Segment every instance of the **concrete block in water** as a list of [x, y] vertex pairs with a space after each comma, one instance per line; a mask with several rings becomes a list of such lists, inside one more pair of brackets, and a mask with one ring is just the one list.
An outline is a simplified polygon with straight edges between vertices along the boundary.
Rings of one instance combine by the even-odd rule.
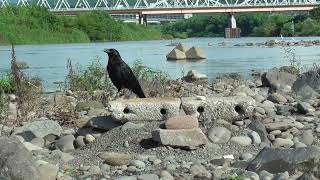
[[192, 115], [197, 116], [199, 120], [208, 121], [220, 119], [223, 119], [231, 122], [232, 121], [246, 117], [248, 117], [252, 112], [255, 106], [255, 101], [252, 97], [238, 96], [231, 96], [229, 97], [212, 97], [205, 100], [200, 100], [195, 97], [186, 97], [181, 99], [182, 103], [182, 107], [187, 115]]
[[175, 116], [179, 114], [181, 102], [179, 98], [136, 98], [134, 99], [125, 99], [117, 100], [110, 102], [109, 112], [111, 110], [111, 116], [115, 119], [123, 122], [132, 121], [157, 121], [166, 120], [167, 118]]

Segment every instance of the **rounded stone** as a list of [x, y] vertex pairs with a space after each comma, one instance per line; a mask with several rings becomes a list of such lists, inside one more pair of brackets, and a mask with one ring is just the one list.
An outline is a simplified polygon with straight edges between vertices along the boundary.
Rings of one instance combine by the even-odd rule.
[[43, 146], [44, 148], [45, 140], [41, 137], [37, 137], [33, 139], [32, 138], [31, 143], [37, 146], [42, 148]]
[[245, 153], [241, 154], [239, 158], [240, 160], [247, 161], [253, 158], [253, 155], [250, 153]]
[[145, 163], [142, 161], [138, 160], [134, 160], [132, 161], [131, 161], [130, 165], [133, 166], [137, 167], [139, 169], [144, 169], [145, 167]]
[[63, 152], [67, 152], [71, 150], [74, 150], [74, 141], [75, 139], [73, 135], [67, 135], [61, 138], [55, 143], [55, 147], [58, 149], [59, 149]]
[[300, 140], [300, 142], [301, 142], [307, 145], [311, 145], [312, 144], [314, 139], [313, 135], [312, 130], [307, 130], [305, 131], [304, 131]]
[[287, 101], [287, 99], [282, 95], [278, 93], [272, 93], [268, 98], [269, 100], [275, 103], [282, 104], [282, 103], [286, 103]]
[[199, 124], [198, 119], [194, 116], [186, 115], [184, 116], [177, 116], [169, 118], [165, 123], [165, 127], [168, 129], [188, 129], [199, 128]]
[[259, 134], [255, 131], [253, 131], [248, 134], [250, 138], [251, 138], [253, 143], [256, 144], [260, 144], [261, 143], [261, 139]]
[[167, 178], [168, 180], [171, 179], [173, 180], [175, 178], [170, 174], [171, 173], [165, 170], [162, 170], [160, 173], [160, 178]]
[[75, 141], [75, 144], [77, 148], [79, 148], [85, 146], [84, 137], [85, 136], [78, 136]]
[[247, 146], [251, 145], [252, 141], [251, 138], [250, 138], [246, 136], [234, 136], [236, 137], [232, 137], [230, 140], [230, 141], [240, 145], [243, 146]]
[[129, 160], [131, 157], [131, 156], [127, 154], [123, 154], [111, 152], [102, 152], [104, 153], [100, 153], [98, 156], [102, 159], [108, 164], [112, 166], [118, 166], [125, 165], [129, 164]]
[[87, 143], [91, 143], [95, 141], [95, 137], [90, 134], [86, 134], [85, 136], [85, 140]]
[[224, 127], [214, 127], [210, 129], [209, 129], [208, 133], [208, 137], [211, 142], [219, 144], [221, 143], [225, 143], [229, 141], [231, 137], [231, 131]]

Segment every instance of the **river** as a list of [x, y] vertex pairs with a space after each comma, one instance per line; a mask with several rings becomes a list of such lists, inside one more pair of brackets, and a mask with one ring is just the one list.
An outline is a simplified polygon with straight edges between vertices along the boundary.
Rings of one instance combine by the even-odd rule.
[[[16, 53], [17, 59], [27, 62], [31, 68], [27, 70], [28, 74], [37, 75], [43, 80], [46, 91], [55, 91], [59, 86], [53, 82], [64, 81], [67, 71], [67, 59], [71, 59], [75, 63], [82, 65], [89, 65], [97, 56], [102, 58], [104, 66], [107, 64], [107, 56], [102, 50], [105, 48], [114, 48], [118, 50], [125, 61], [131, 66], [135, 60], [139, 60], [145, 65], [153, 68], [162, 70], [168, 73], [172, 79], [181, 78], [183, 70], [186, 74], [189, 70], [194, 69], [202, 73], [207, 74], [210, 80], [224, 73], [236, 72], [248, 76], [252, 70], [264, 70], [283, 65], [288, 65], [289, 63], [284, 57], [284, 50], [279, 47], [262, 47], [250, 46], [242, 47], [233, 45], [244, 43], [261, 43], [269, 40], [276, 39], [280, 40], [280, 38], [260, 38], [241, 38], [235, 39], [213, 38], [192, 38], [180, 40], [173, 40], [173, 42], [180, 42], [190, 46], [202, 47], [207, 55], [207, 59], [198, 61], [167, 61], [165, 55], [173, 49], [173, 46], [165, 46], [172, 41], [168, 40], [142, 41], [108, 42], [102, 43], [66, 44], [34, 45], [22, 45], [16, 46]], [[320, 58], [320, 46], [310, 46], [308, 47], [295, 47], [297, 56], [301, 58], [302, 64], [308, 66], [319, 62]], [[0, 71], [3, 72], [8, 70], [10, 66], [11, 46], [0, 46]], [[296, 37], [294, 41], [307, 40], [320, 40], [320, 37]], [[220, 46], [219, 43], [226, 41], [226, 46]], [[287, 41], [293, 41], [292, 38], [283, 38]], [[213, 46], [208, 46], [209, 42]]]

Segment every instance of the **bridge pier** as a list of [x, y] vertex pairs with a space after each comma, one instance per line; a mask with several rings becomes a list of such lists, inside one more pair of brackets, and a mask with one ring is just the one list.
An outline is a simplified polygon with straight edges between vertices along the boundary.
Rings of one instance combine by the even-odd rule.
[[144, 14], [143, 17], [143, 23], [146, 27], [147, 25], [147, 14]]
[[229, 13], [230, 17], [230, 23], [229, 28], [225, 28], [225, 38], [240, 38], [241, 29], [239, 28], [237, 28], [236, 20], [234, 16], [234, 13]]

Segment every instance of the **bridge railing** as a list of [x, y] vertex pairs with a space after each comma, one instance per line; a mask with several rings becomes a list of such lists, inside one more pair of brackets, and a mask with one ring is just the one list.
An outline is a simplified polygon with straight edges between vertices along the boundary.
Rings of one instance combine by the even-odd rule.
[[24, 6], [35, 5], [42, 6], [47, 8], [51, 11], [59, 12], [60, 11], [72, 11], [95, 10], [112, 10], [135, 9], [144, 9], [167, 8], [190, 8], [213, 7], [232, 7], [271, 6], [306, 5], [320, 5], [320, 0], [154, 0], [150, 1], [146, 0], [140, 0], [130, 1], [130, 5], [127, 0], [90, 0], [90, 2], [87, 0], [58, 0], [53, 3], [49, 3], [49, 0], [9, 0], [0, 0], [0, 7], [4, 7], [10, 5]]

